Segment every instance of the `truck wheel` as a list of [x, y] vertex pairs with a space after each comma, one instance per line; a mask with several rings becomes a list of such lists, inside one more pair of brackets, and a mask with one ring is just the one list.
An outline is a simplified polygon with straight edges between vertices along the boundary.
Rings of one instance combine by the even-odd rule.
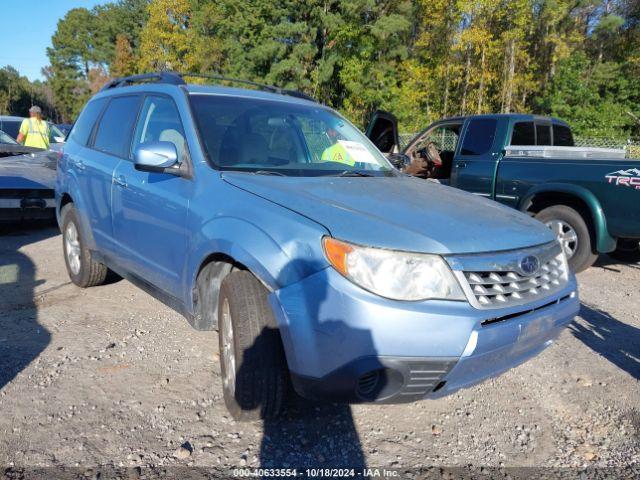
[[234, 418], [242, 421], [274, 418], [282, 413], [288, 388], [289, 375], [280, 335], [270, 306], [267, 299], [268, 291], [249, 271], [234, 271], [225, 277], [220, 288], [218, 309], [220, 358], [224, 397], [227, 408]]
[[66, 204], [61, 211], [63, 245], [63, 249], [65, 262], [69, 277], [74, 284], [83, 288], [100, 285], [104, 283], [109, 269], [103, 264], [94, 260], [91, 251], [87, 248], [82, 235], [77, 213], [73, 204]]
[[588, 226], [581, 214], [573, 208], [563, 205], [555, 205], [544, 209], [537, 213], [535, 218], [547, 225], [557, 236], [567, 257], [570, 269], [577, 273], [589, 268], [596, 260], [598, 256], [594, 251]]
[[615, 251], [609, 253], [608, 255], [617, 260], [625, 262], [633, 263], [640, 262], [640, 241], [636, 239], [618, 239], [617, 247]]

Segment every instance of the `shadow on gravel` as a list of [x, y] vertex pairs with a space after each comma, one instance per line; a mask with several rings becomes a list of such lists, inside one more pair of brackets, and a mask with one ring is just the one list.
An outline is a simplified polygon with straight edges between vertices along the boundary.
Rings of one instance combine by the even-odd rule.
[[613, 258], [608, 255], [600, 255], [594, 266], [602, 268], [602, 269], [616, 272], [620, 273], [620, 269], [615, 267], [623, 265], [627, 267], [632, 269], [636, 269], [640, 270], [640, 263], [626, 262], [619, 260]]
[[36, 304], [34, 300], [34, 289], [45, 281], [35, 281], [36, 268], [30, 258], [17, 250], [24, 246], [57, 235], [58, 231], [49, 224], [26, 224], [16, 227], [0, 226], [0, 390], [40, 354], [50, 342], [51, 333], [38, 323]]
[[295, 399], [286, 418], [264, 422], [264, 431], [260, 452], [261, 468], [348, 468], [363, 469], [366, 465], [360, 441], [349, 406], [332, 404], [314, 405], [303, 399]]
[[616, 319], [607, 312], [589, 306], [583, 303], [580, 312], [583, 321], [574, 321], [570, 326], [573, 335], [593, 350], [636, 379], [640, 379], [640, 360], [638, 356], [638, 345], [640, 345], [640, 329], [624, 323]]

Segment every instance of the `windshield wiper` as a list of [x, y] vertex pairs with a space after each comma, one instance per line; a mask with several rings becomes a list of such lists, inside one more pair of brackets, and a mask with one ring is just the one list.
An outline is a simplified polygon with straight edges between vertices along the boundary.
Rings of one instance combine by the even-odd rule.
[[268, 175], [283, 176], [287, 176], [284, 174], [279, 172], [267, 170], [259, 170], [252, 172], [257, 175]]
[[345, 170], [338, 174], [332, 176], [343, 177], [372, 177], [373, 175], [364, 172], [349, 170]]

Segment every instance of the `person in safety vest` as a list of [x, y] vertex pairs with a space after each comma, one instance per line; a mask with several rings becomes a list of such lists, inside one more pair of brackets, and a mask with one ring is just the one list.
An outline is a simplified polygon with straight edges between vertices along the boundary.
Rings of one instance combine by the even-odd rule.
[[22, 143], [26, 146], [45, 149], [49, 149], [50, 139], [50, 130], [47, 122], [42, 119], [42, 112], [40, 106], [32, 106], [29, 110], [30, 117], [22, 122], [17, 139], [18, 143]]
[[355, 161], [344, 146], [339, 141], [339, 134], [333, 127], [328, 127], [326, 133], [327, 136], [332, 143], [332, 145], [325, 149], [322, 154], [321, 159], [322, 162], [333, 162], [342, 163], [351, 166], [355, 166]]

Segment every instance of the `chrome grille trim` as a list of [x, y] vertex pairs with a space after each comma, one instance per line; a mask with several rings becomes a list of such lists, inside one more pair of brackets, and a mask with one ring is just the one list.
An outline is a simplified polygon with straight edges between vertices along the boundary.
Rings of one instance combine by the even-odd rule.
[[[567, 285], [569, 277], [568, 268], [560, 247], [556, 241], [539, 247], [490, 254], [464, 255], [449, 257], [447, 259], [472, 306], [479, 309], [495, 309], [522, 305], [547, 298], [561, 290]], [[521, 271], [520, 260], [529, 255], [535, 255], [540, 261], [540, 268], [530, 276]]]

